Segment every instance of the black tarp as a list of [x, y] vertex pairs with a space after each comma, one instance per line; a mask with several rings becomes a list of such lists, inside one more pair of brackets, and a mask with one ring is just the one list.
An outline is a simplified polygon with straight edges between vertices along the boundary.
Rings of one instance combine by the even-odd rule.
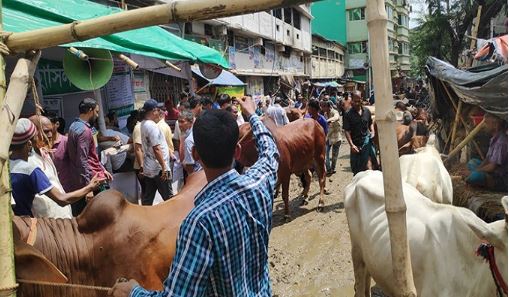
[[443, 88], [439, 86], [440, 80], [448, 85], [464, 103], [466, 103], [478, 106], [487, 112], [494, 114], [507, 121], [508, 105], [508, 87], [507, 64], [503, 65], [492, 64], [471, 68], [467, 70], [460, 70], [448, 63], [433, 57], [429, 57], [427, 61], [426, 70], [432, 88], [431, 99], [437, 112], [440, 113], [440, 107], [445, 105], [439, 100], [447, 100], [444, 94], [437, 94]]

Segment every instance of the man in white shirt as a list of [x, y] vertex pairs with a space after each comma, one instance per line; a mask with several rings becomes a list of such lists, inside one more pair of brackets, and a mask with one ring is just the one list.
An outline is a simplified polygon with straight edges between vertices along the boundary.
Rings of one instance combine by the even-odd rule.
[[141, 124], [141, 137], [143, 153], [143, 165], [140, 170], [144, 176], [143, 182], [145, 183], [145, 187], [142, 199], [142, 205], [152, 205], [155, 196], [155, 192], [159, 191], [163, 200], [168, 200], [173, 196], [173, 192], [171, 182], [171, 173], [169, 149], [165, 138], [163, 134], [156, 123], [159, 121], [161, 105], [154, 99], [150, 99], [145, 102], [143, 108], [145, 112], [145, 117]]
[[[32, 212], [35, 217], [64, 218], [72, 218], [72, 210], [70, 205], [60, 206], [54, 200], [43, 194], [36, 194], [32, 206]], [[28, 163], [33, 166], [41, 169], [48, 178], [51, 184], [63, 193], [65, 192], [59, 180], [57, 171], [55, 166], [48, 151], [46, 151], [35, 146], [34, 151], [28, 158]], [[53, 137], [53, 124], [48, 118], [41, 116], [33, 116], [29, 119], [34, 123], [38, 130], [42, 129], [42, 131], [38, 131], [39, 139], [42, 141], [46, 142], [40, 138], [43, 132], [47, 141], [51, 142]], [[47, 142], [46, 145], [50, 145]]]
[[194, 145], [194, 139], [192, 131], [194, 120], [194, 116], [192, 112], [188, 111], [183, 111], [179, 116], [179, 126], [184, 135], [183, 139], [182, 152], [183, 153], [182, 164], [184, 165], [184, 169], [188, 175], [193, 173], [202, 169], [201, 165], [193, 159], [192, 154], [192, 149]]
[[266, 113], [266, 115], [272, 119], [273, 119], [277, 126], [283, 126], [289, 123], [289, 120], [286, 114], [286, 112], [284, 108], [280, 105], [282, 101], [280, 97], [276, 97], [275, 101], [273, 105], [267, 108]]

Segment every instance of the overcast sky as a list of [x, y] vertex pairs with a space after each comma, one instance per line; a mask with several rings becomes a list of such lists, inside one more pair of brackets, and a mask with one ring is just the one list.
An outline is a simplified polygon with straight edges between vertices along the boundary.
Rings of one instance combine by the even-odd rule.
[[419, 0], [410, 0], [408, 1], [412, 7], [412, 11], [410, 14], [410, 28], [414, 28], [418, 25], [417, 20], [423, 15], [426, 8], [426, 4], [425, 1]]

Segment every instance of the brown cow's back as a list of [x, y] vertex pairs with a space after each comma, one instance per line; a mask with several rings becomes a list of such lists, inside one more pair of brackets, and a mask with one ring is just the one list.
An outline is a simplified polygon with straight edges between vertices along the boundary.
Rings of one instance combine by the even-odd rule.
[[[131, 204], [124, 199], [121, 193], [114, 191], [106, 191], [95, 197], [80, 216], [76, 219], [39, 219], [37, 226], [37, 239], [33, 247], [38, 249], [60, 269], [69, 279], [69, 283], [104, 286], [111, 287], [118, 277], [135, 278], [148, 289], [162, 289], [162, 283], [167, 276], [176, 249], [176, 239], [181, 222], [194, 206], [194, 198], [207, 182], [202, 171], [192, 175], [180, 193], [173, 198], [156, 206], [142, 206]], [[73, 289], [58, 289], [22, 284], [18, 296], [107, 296], [103, 293]], [[30, 223], [25, 218], [15, 217], [14, 224], [20, 232], [22, 239], [26, 240]]]

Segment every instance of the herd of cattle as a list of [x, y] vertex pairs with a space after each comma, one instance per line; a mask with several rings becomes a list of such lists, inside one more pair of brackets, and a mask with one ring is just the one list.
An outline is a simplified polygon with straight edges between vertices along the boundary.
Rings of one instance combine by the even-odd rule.
[[[35, 219], [15, 217], [13, 221], [15, 239], [16, 273], [18, 278], [111, 287], [118, 277], [135, 278], [148, 289], [161, 289], [174, 255], [179, 225], [192, 208], [195, 195], [205, 186], [206, 180], [203, 171], [191, 175], [181, 192], [173, 198], [155, 206], [139, 206], [127, 202], [121, 193], [114, 191], [103, 192], [94, 198], [81, 215], [73, 219]], [[496, 296], [497, 288], [488, 264], [474, 253], [482, 240], [495, 246], [496, 264], [507, 284], [507, 220], [487, 224], [467, 209], [452, 206], [452, 186], [451, 179], [430, 137], [426, 146], [413, 155], [405, 155], [400, 158], [404, 197], [407, 205], [407, 222], [413, 274], [418, 296]], [[388, 295], [397, 292], [393, 279], [388, 227], [385, 211], [382, 173], [378, 171], [365, 171], [356, 175], [344, 191], [345, 207], [350, 231], [355, 279], [355, 296], [370, 296], [371, 277]], [[278, 176], [285, 207], [285, 215], [289, 216], [289, 182], [291, 174], [305, 175], [303, 197], [307, 196], [311, 179], [310, 170], [315, 169], [320, 185], [319, 209], [324, 204], [325, 172], [324, 132], [315, 120], [299, 119], [283, 127], [277, 127], [269, 120], [263, 120], [274, 136], [280, 153], [280, 162]], [[18, 296], [105, 296], [105, 292], [26, 284], [19, 287]], [[256, 147], [248, 124], [240, 127], [241, 164], [251, 166], [257, 159]], [[507, 196], [502, 202], [507, 210]]]

